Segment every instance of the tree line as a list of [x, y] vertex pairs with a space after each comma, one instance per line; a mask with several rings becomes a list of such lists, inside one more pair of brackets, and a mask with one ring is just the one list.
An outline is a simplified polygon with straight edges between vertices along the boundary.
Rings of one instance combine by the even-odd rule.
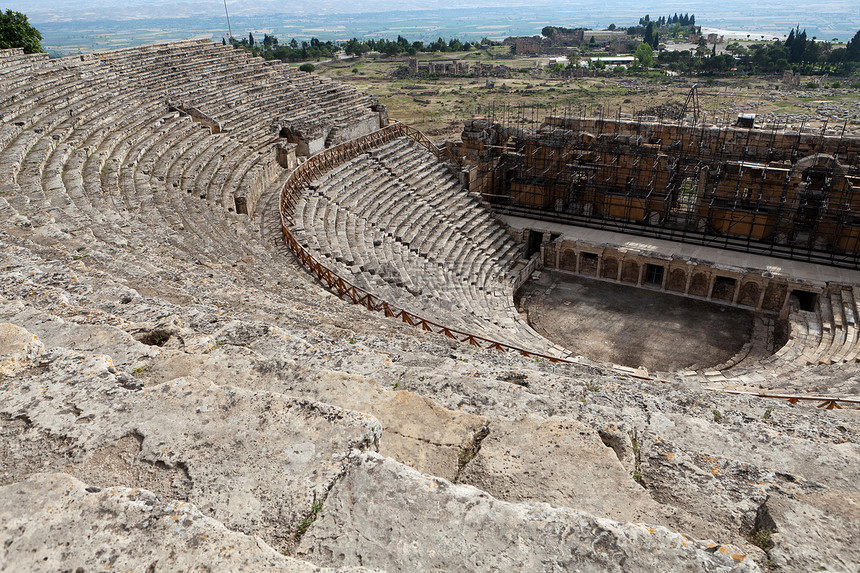
[[745, 73], [780, 73], [788, 69], [806, 75], [830, 73], [838, 75], [851, 75], [860, 71], [860, 30], [845, 47], [834, 47], [832, 43], [807, 37], [806, 30], [791, 29], [785, 40], [754, 44], [748, 47], [736, 42], [729, 43], [724, 54], [716, 55], [716, 45], [709, 49], [705, 40], [700, 38], [697, 48], [692, 51], [662, 51], [657, 58], [658, 63], [664, 64], [671, 70], [690, 73], [718, 73], [732, 71], [733, 67]]
[[479, 46], [479, 43], [462, 42], [455, 38], [447, 41], [440, 37], [435, 41], [426, 44], [422, 41], [411, 42], [399, 34], [396, 40], [380, 39], [361, 40], [354, 38], [342, 43], [335, 43], [331, 41], [323, 42], [315, 38], [300, 42], [294, 39], [285, 44], [281, 44], [277, 37], [265, 34], [262, 41], [255, 40], [253, 33], [249, 33], [248, 37], [239, 39], [231, 38], [232, 46], [246, 48], [255, 55], [269, 60], [296, 61], [327, 59], [332, 58], [341, 49], [349, 56], [362, 56], [369, 52], [374, 51], [390, 56], [405, 55], [415, 55], [420, 52], [458, 52], [472, 50]]
[[[248, 37], [240, 39], [230, 38], [230, 43], [235, 47], [240, 47], [249, 50], [253, 55], [261, 57], [267, 60], [278, 60], [291, 62], [332, 58], [341, 48], [331, 41], [323, 42], [316, 38], [306, 41], [299, 42], [294, 39], [287, 43], [281, 44], [277, 37], [264, 34], [262, 41], [258, 41], [254, 38], [253, 33], [249, 33]], [[223, 39], [221, 43], [226, 43]]]

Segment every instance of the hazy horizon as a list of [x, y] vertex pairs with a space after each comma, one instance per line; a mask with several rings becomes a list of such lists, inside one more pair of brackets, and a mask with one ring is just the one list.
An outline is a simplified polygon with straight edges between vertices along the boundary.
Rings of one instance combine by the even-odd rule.
[[[359, 5], [330, 0], [289, 3], [271, 0], [227, 0], [234, 36], [246, 36], [249, 31], [259, 35], [266, 33], [282, 38], [344, 40], [351, 38], [393, 38], [400, 34], [412, 40], [459, 37], [463, 40], [537, 34], [546, 24], [601, 29], [613, 23], [625, 27], [635, 24], [647, 13], [654, 18], [679, 12], [679, 4], [662, 1], [611, 3], [594, 0], [569, 1], [551, 4], [525, 4], [517, 0], [460, 0], [454, 9], [449, 2], [404, 0], [372, 0]], [[128, 46], [166, 39], [179, 39], [206, 36], [218, 41], [227, 31], [223, 0], [129, 0], [119, 5], [114, 0], [17, 0], [7, 4], [7, 8], [26, 13], [34, 25], [43, 32], [45, 49], [60, 54]], [[735, 0], [719, 3], [693, 0], [683, 5], [682, 12], [695, 14], [698, 24], [706, 27], [749, 32], [752, 36], [781, 36], [798, 24], [820, 40], [848, 41], [860, 28], [860, 7], [855, 0], [834, 0], [813, 4], [796, 0], [785, 2], [770, 0], [752, 3]]]

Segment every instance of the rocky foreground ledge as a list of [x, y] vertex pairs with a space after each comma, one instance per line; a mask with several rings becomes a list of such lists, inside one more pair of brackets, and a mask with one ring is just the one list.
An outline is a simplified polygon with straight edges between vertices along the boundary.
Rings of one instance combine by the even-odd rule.
[[665, 567], [687, 571], [758, 571], [758, 567], [739, 548], [691, 539], [658, 526], [625, 524], [541, 503], [511, 503], [497, 500], [481, 490], [422, 473], [378, 453], [382, 427], [372, 416], [312, 401], [183, 378], [147, 387], [117, 370], [109, 357], [57, 349], [43, 353], [40, 340], [20, 326], [0, 323], [5, 377], [2, 388], [3, 479], [15, 482], [0, 489], [0, 535], [4, 570], [109, 569], [179, 570], [204, 567], [239, 570], [317, 571], [315, 564], [359, 571], [362, 566], [391, 571], [440, 570], [538, 570], [651, 571]]
[[[36, 251], [6, 245], [0, 288], [0, 571], [56, 570], [59, 562], [84, 569], [183, 570], [192, 560], [215, 570], [305, 570], [360, 567], [389, 571], [444, 570], [503, 571], [760, 571], [857, 571], [860, 453], [855, 411], [832, 411], [708, 392], [687, 383], [654, 384], [584, 366], [563, 366], [478, 351], [389, 321], [370, 327], [361, 309], [343, 306], [309, 284], [293, 284], [290, 299], [216, 278], [191, 297], [154, 298], [142, 279], [121, 282], [91, 266], [41, 258]], [[245, 297], [269, 312], [227, 312], [224, 307]]]

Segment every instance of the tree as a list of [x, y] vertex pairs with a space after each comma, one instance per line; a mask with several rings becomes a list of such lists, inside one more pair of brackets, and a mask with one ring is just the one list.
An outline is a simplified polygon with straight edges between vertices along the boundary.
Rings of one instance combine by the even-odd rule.
[[748, 50], [744, 46], [737, 42], [732, 42], [727, 45], [725, 49], [726, 51], [735, 56], [742, 56], [747, 54]]
[[634, 55], [635, 55], [637, 61], [645, 68], [650, 68], [654, 63], [653, 48], [646, 42], [642, 42], [637, 48]]
[[708, 52], [707, 47], [707, 43], [705, 39], [700, 37], [695, 51], [696, 55], [700, 57], [704, 56]]
[[854, 37], [847, 43], [846, 48], [845, 57], [846, 61], [860, 62], [860, 30], [854, 35]]
[[791, 29], [789, 34], [784, 43], [785, 47], [790, 49], [793, 43], [795, 38], [795, 34], [794, 29]]
[[804, 28], [803, 32], [796, 34], [794, 40], [789, 49], [789, 63], [798, 63], [802, 61], [806, 47], [807, 39], [806, 31]]
[[254, 46], [254, 38], [252, 33], [250, 31], [249, 34], [248, 42], [250, 46]]
[[36, 53], [43, 52], [41, 44], [42, 36], [40, 32], [29, 24], [27, 16], [21, 13], [7, 9], [5, 13], [0, 13], [0, 49], [19, 48], [23, 48], [25, 53]]
[[653, 46], [654, 38], [654, 25], [651, 21], [647, 25], [644, 35], [643, 40], [646, 43]]

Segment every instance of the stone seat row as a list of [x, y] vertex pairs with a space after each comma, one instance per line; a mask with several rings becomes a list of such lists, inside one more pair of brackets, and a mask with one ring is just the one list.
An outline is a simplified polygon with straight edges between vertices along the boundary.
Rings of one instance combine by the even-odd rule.
[[[74, 127], [59, 134], [52, 122], [40, 123], [43, 136], [29, 132], [20, 137], [24, 142], [18, 148], [18, 153], [8, 147], [3, 151], [2, 164], [18, 164], [18, 169], [9, 169], [9, 177], [18, 184], [19, 192], [29, 199], [40, 200], [43, 208], [60, 209], [66, 219], [74, 217], [75, 205], [80, 207], [84, 186], [84, 171], [86, 175], [86, 182], [92, 190], [96, 182], [102, 183], [96, 175], [102, 168], [81, 167], [86, 160], [80, 160], [72, 167], [67, 162], [73, 146], [56, 143], [63, 141], [70, 135], [75, 134], [84, 145], [84, 157], [89, 152], [101, 158], [103, 168], [109, 155], [100, 151], [96, 140], [87, 140], [88, 134], [75, 132]], [[128, 193], [129, 185], [140, 187], [145, 183], [145, 179], [138, 176], [130, 177], [124, 174], [116, 185], [126, 202], [124, 210], [139, 208], [134, 198], [138, 193]], [[116, 162], [121, 169], [142, 162], [144, 171], [158, 172], [154, 167], [157, 159], [145, 160], [146, 146], [129, 150], [130, 155]], [[133, 126], [133, 131], [145, 134], [148, 127], [156, 127], [160, 120], [151, 116], [141, 123], [122, 126], [128, 128]], [[99, 216], [112, 211], [99, 204], [98, 208], [85, 209], [95, 222], [102, 223]], [[105, 109], [100, 107], [98, 117], [102, 120], [112, 117], [111, 113], [104, 113]], [[85, 117], [83, 109], [77, 109], [76, 125]], [[44, 179], [46, 184], [44, 190], [40, 184], [46, 170], [50, 176]], [[175, 215], [167, 221], [173, 226], [179, 225]], [[200, 128], [188, 122], [187, 127], [198, 132]], [[122, 112], [129, 117], [135, 117], [126, 109]], [[169, 147], [169, 142], [162, 142], [165, 149]], [[102, 225], [93, 225], [97, 229], [101, 229]], [[48, 162], [52, 154], [56, 158]], [[66, 197], [59, 196], [64, 192]]]
[[820, 294], [814, 310], [802, 310], [797, 300], [792, 298], [788, 319], [789, 337], [786, 343], [771, 355], [751, 362], [741, 361], [738, 366], [703, 373], [710, 382], [739, 381], [746, 385], [767, 388], [796, 388], [800, 391], [807, 386], [805, 380], [816, 368], [827, 367], [835, 370], [831, 374], [839, 377], [837, 372], [860, 359], [860, 329], [857, 324], [860, 313], [860, 288], [843, 284]]
[[[303, 73], [279, 63], [265, 62], [242, 51], [206, 42], [195, 42], [176, 45], [168, 44], [157, 47], [124, 50], [80, 58], [61, 59], [62, 65], [48, 66], [40, 72], [41, 81], [59, 86], [72, 93], [81, 82], [98, 89], [108, 89], [115, 84], [132, 84], [142, 91], [183, 100], [189, 92], [195, 94], [189, 105], [201, 106], [206, 113], [208, 107], [228, 106], [226, 113], [231, 123], [243, 121], [244, 117], [256, 115], [255, 126], [267, 128], [270, 121], [260, 121], [259, 114], [270, 114], [271, 120], [290, 115], [295, 122], [323, 122], [331, 124], [348, 123], [350, 119], [367, 115], [370, 111], [370, 98], [351, 87]], [[18, 69], [23, 88], [44, 96], [38, 82], [35, 86], [23, 64]], [[252, 102], [251, 93], [269, 91], [262, 102], [251, 103], [243, 112], [228, 109], [237, 107], [233, 100]], [[81, 81], [81, 75], [88, 75], [86, 82]], [[9, 94], [20, 100], [22, 95]], [[191, 81], [199, 75], [200, 81]], [[15, 115], [11, 108], [6, 112]]]
[[465, 331], [513, 345], [546, 350], [548, 343], [523, 323], [512, 304], [512, 288], [505, 275], [506, 266], [517, 254], [516, 245], [475, 199], [464, 192], [456, 179], [428, 152], [408, 138], [400, 138], [333, 168], [312, 183], [307, 194], [300, 199], [295, 211], [294, 231], [300, 243], [356, 283], [385, 300], [399, 304], [408, 310]]

